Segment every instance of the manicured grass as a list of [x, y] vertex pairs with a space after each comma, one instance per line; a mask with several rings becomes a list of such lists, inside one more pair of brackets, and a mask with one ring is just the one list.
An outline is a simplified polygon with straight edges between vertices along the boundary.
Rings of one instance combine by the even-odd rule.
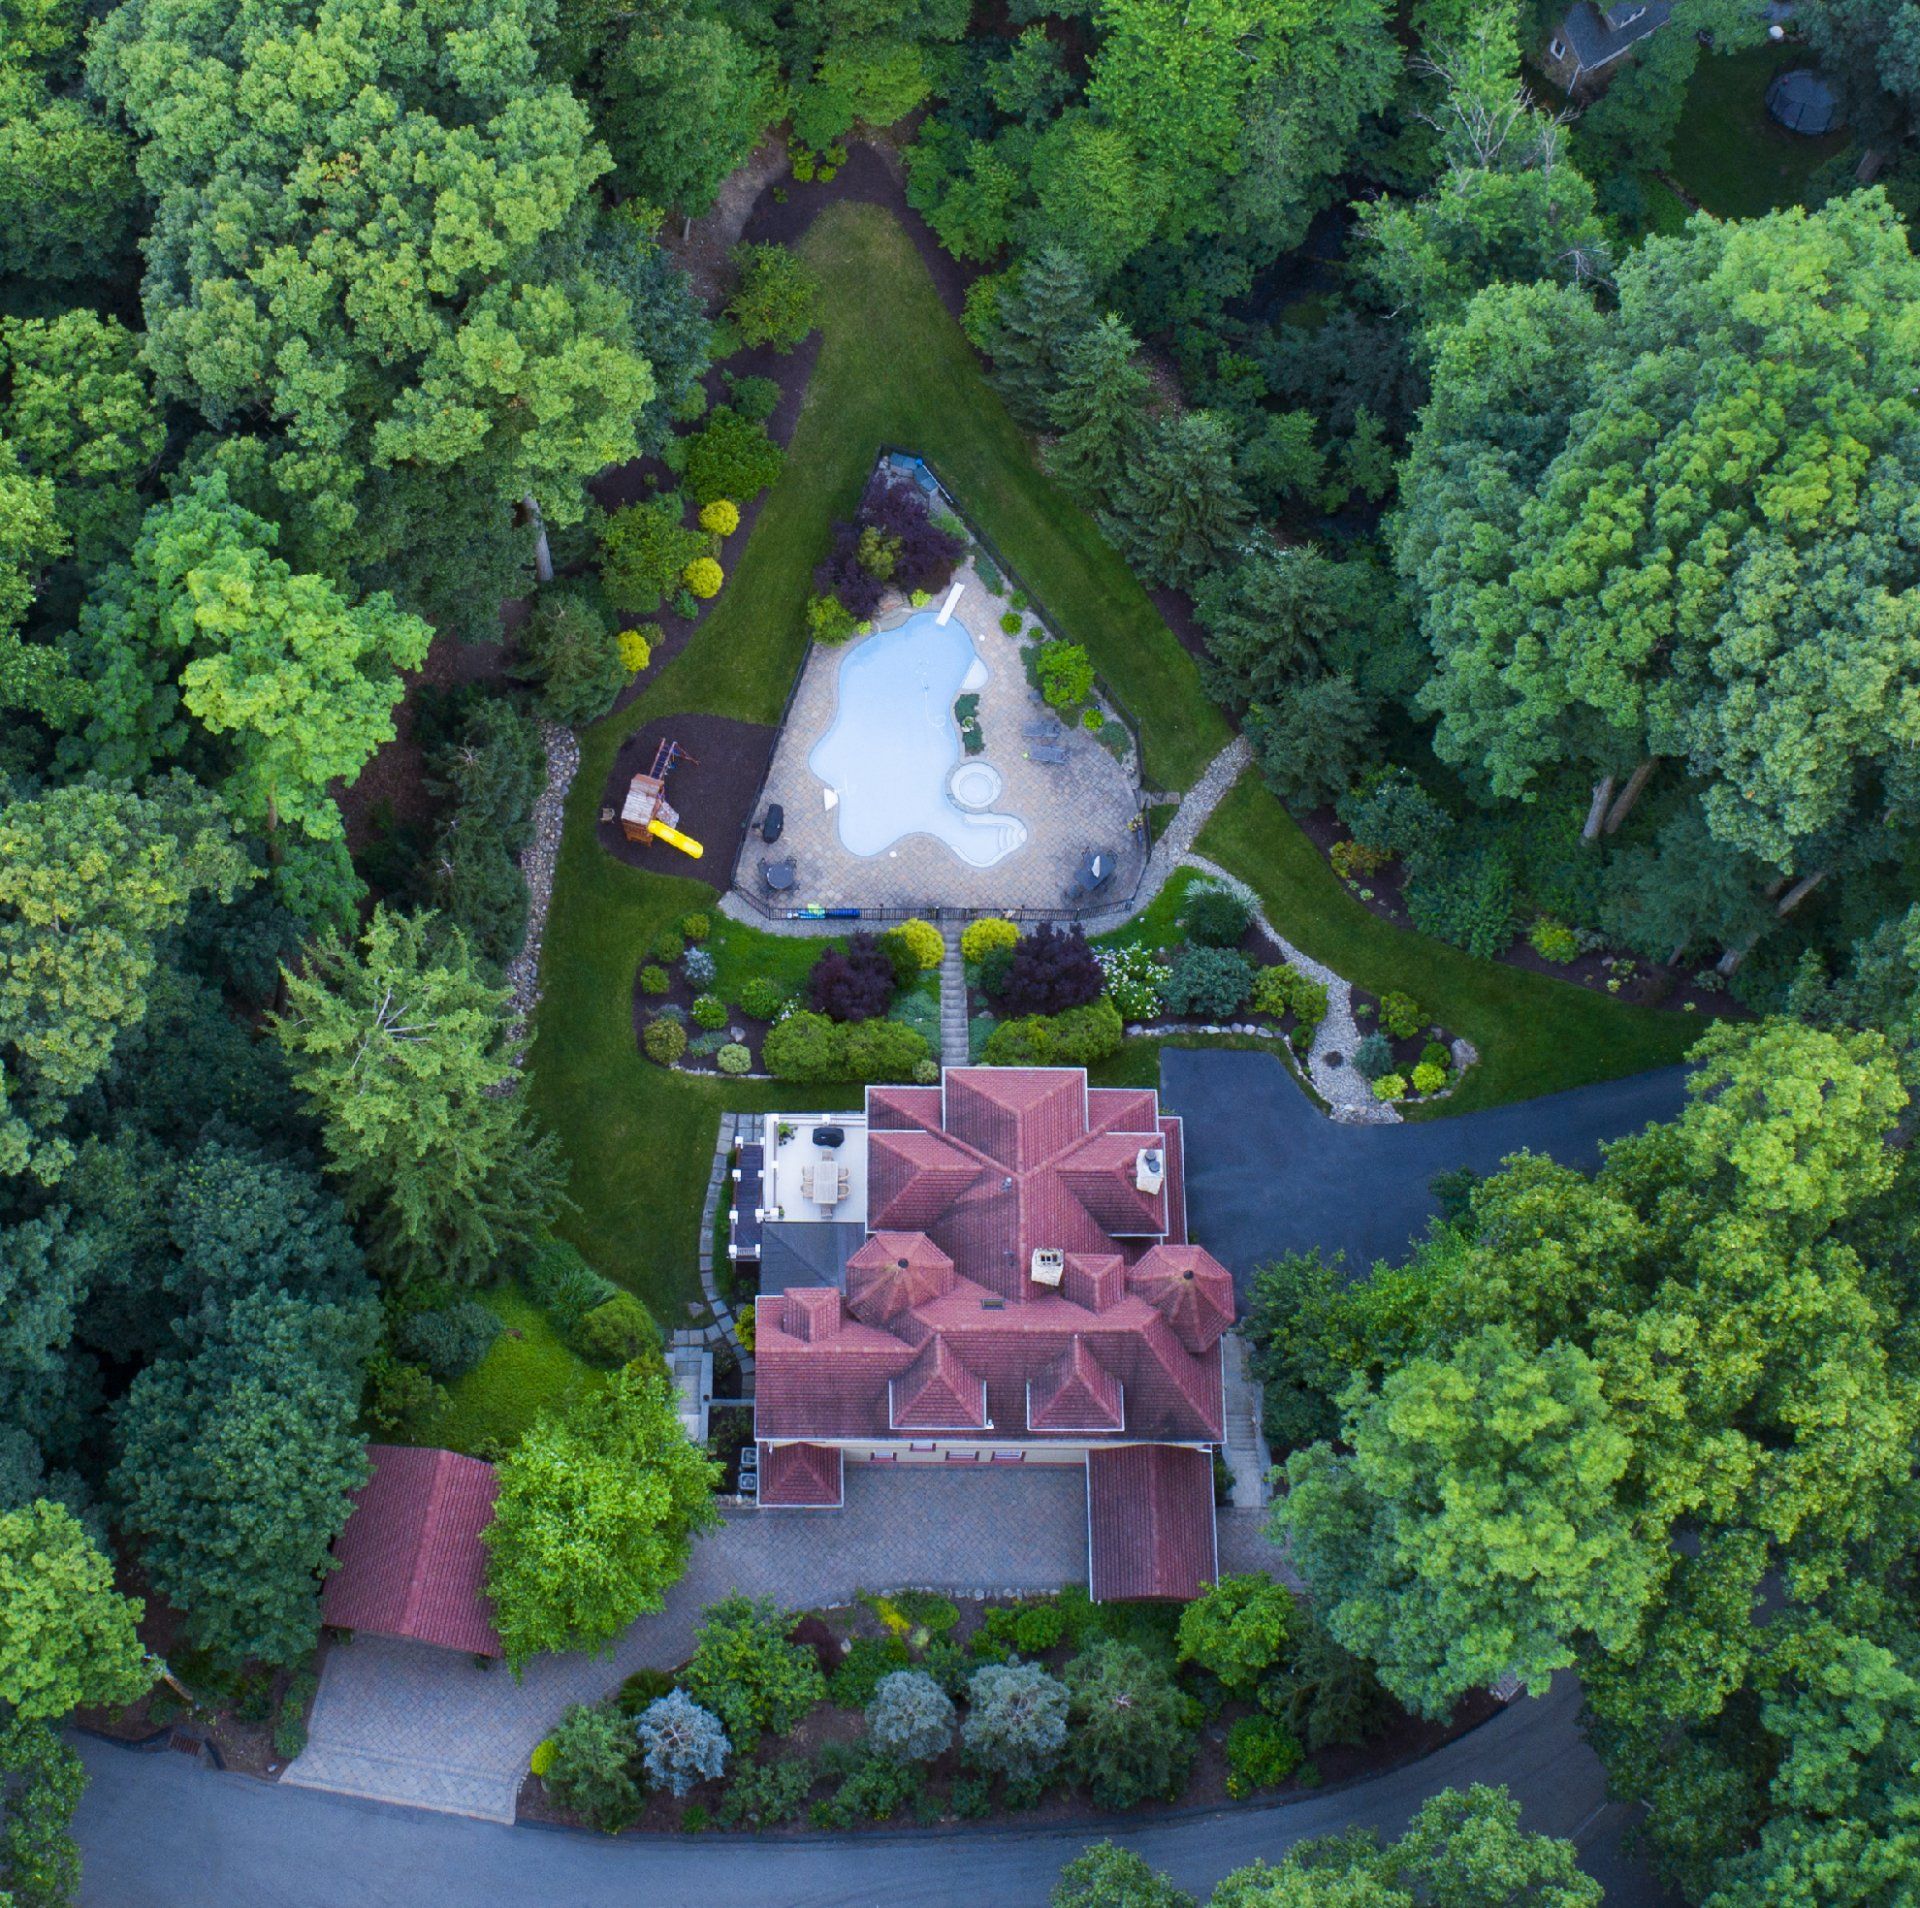
[[1224, 800], [1199, 836], [1198, 849], [1256, 889], [1275, 928], [1297, 946], [1376, 995], [1395, 989], [1412, 995], [1432, 1017], [1473, 1042], [1483, 1057], [1458, 1091], [1435, 1111], [1451, 1115], [1679, 1061], [1702, 1028], [1695, 1017], [1626, 1005], [1532, 971], [1474, 959], [1456, 948], [1382, 921], [1349, 895], [1320, 854], [1255, 775], [1248, 772]]
[[1177, 867], [1147, 907], [1120, 928], [1092, 938], [1094, 946], [1114, 946], [1137, 943], [1153, 948], [1175, 946], [1182, 940], [1177, 925], [1190, 886], [1202, 877], [1199, 870]]
[[1845, 131], [1816, 138], [1791, 133], [1771, 118], [1765, 107], [1766, 89], [1776, 71], [1812, 63], [1804, 48], [1783, 48], [1769, 44], [1728, 55], [1703, 54], [1698, 62], [1672, 148], [1671, 174], [1707, 210], [1721, 217], [1753, 217], [1801, 201], [1813, 172], [1848, 143]]
[[514, 1445], [542, 1410], [559, 1407], [571, 1396], [604, 1383], [606, 1374], [579, 1358], [558, 1335], [549, 1319], [518, 1286], [504, 1285], [481, 1295], [481, 1300], [502, 1319], [504, 1328], [479, 1366], [449, 1386], [450, 1404], [430, 1428], [436, 1443], [474, 1455], [492, 1457]]
[[814, 964], [829, 947], [845, 947], [844, 937], [777, 937], [716, 914], [713, 933], [706, 945], [715, 956], [716, 972], [712, 990], [730, 1002], [738, 1002], [740, 988], [755, 976], [771, 979], [791, 995], [799, 995]]
[[979, 359], [943, 306], [907, 234], [878, 207], [842, 201], [824, 212], [798, 248], [823, 281], [823, 340], [783, 475], [768, 496], [744, 555], [706, 624], [661, 678], [676, 707], [775, 722], [805, 646], [800, 615], [834, 518], [850, 514], [883, 442], [925, 454], [953, 490], [961, 507], [1015, 569], [1059, 633], [1085, 645], [1101, 673], [1144, 730], [1145, 778], [1154, 786], [1184, 790], [1229, 737], [1226, 721], [1204, 694], [1196, 667], [1098, 528], [1040, 471], [1030, 446], [984, 378]]

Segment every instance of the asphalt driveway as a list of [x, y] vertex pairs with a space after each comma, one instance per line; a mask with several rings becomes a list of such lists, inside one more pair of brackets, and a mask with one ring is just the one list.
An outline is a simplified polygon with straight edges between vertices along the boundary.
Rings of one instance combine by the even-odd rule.
[[1668, 1068], [1453, 1118], [1385, 1126], [1346, 1125], [1331, 1121], [1305, 1096], [1282, 1059], [1256, 1051], [1174, 1048], [1162, 1053], [1162, 1103], [1185, 1121], [1186, 1188], [1191, 1233], [1244, 1281], [1256, 1267], [1287, 1251], [1317, 1248], [1345, 1253], [1349, 1270], [1363, 1271], [1377, 1260], [1401, 1261], [1438, 1209], [1429, 1186], [1434, 1176], [1463, 1166], [1489, 1173], [1512, 1153], [1527, 1149], [1588, 1170], [1598, 1164], [1600, 1143], [1674, 1116], [1684, 1102], [1684, 1067]]

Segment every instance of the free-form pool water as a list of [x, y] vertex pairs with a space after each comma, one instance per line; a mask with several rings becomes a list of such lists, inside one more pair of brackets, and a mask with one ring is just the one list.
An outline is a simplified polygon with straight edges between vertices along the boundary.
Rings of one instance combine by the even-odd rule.
[[972, 867], [990, 867], [1025, 842], [1027, 826], [1014, 815], [962, 812], [947, 795], [947, 779], [963, 748], [951, 708], [956, 697], [988, 677], [966, 629], [955, 619], [944, 624], [930, 610], [917, 612], [896, 628], [867, 638], [848, 651], [839, 666], [838, 708], [833, 724], [809, 754], [809, 767], [836, 796], [839, 836], [850, 853], [877, 856], [912, 833], [932, 834]]

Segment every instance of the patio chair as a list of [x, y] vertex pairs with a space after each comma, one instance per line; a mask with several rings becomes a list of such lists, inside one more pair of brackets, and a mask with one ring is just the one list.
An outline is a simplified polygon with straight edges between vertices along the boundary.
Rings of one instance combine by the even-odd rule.
[[777, 860], [763, 859], [760, 865], [761, 875], [769, 889], [777, 893], [791, 890], [796, 882], [796, 864], [792, 857]]
[[1024, 723], [1022, 731], [1023, 737], [1030, 741], [1050, 741], [1059, 739], [1062, 734], [1061, 724], [1055, 719], [1047, 718]]
[[1055, 742], [1037, 742], [1029, 751], [1029, 759], [1046, 765], [1062, 765], [1068, 760], [1068, 752], [1064, 746]]

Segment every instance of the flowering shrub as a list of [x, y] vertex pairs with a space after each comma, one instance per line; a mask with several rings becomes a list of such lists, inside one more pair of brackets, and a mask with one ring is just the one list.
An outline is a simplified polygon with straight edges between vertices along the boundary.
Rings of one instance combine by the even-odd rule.
[[708, 555], [694, 559], [684, 567], [683, 578], [688, 587], [697, 598], [707, 600], [717, 595], [724, 581], [724, 573], [718, 561]]
[[714, 955], [704, 947], [694, 946], [687, 950], [682, 965], [682, 972], [689, 983], [697, 988], [706, 989], [714, 979], [717, 965]]
[[713, 994], [703, 994], [695, 1000], [691, 1009], [691, 1017], [696, 1024], [706, 1029], [717, 1029], [726, 1025], [729, 1018], [729, 1010], [725, 1001]]
[[698, 520], [702, 529], [722, 537], [733, 534], [739, 527], [740, 513], [737, 505], [729, 499], [717, 498], [703, 506], [698, 513]]
[[716, 1057], [717, 1066], [722, 1073], [735, 1076], [747, 1074], [751, 1067], [751, 1051], [744, 1045], [730, 1042], [720, 1048]]
[[1096, 949], [1095, 957], [1105, 978], [1106, 992], [1125, 1022], [1153, 1020], [1161, 1011], [1163, 985], [1167, 971], [1149, 948], [1137, 942]]
[[1424, 1095], [1438, 1092], [1445, 1086], [1448, 1075], [1445, 1067], [1424, 1061], [1415, 1065], [1410, 1075], [1413, 1092]]
[[1405, 1097], [1408, 1084], [1406, 1078], [1397, 1072], [1388, 1072], [1372, 1081], [1372, 1090], [1376, 1099], [1385, 1102], [1397, 1101]]
[[984, 917], [970, 922], [962, 933], [961, 948], [965, 962], [977, 963], [993, 950], [1001, 948], [1011, 949], [1019, 939], [1019, 929], [1013, 921], [998, 917]]

